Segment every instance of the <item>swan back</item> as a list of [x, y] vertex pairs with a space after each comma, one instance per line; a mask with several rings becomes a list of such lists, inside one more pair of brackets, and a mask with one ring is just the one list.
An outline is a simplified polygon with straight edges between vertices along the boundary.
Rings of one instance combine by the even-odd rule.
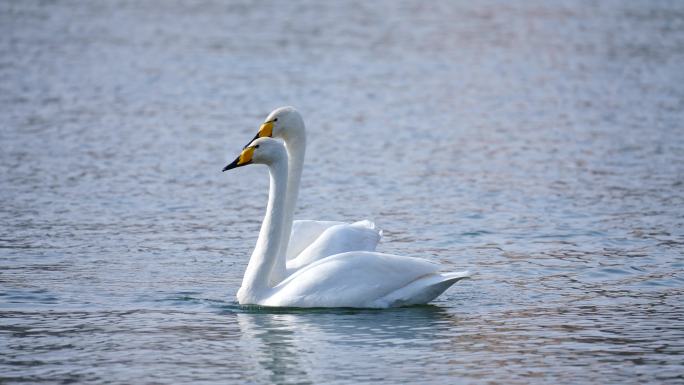
[[361, 221], [351, 224], [343, 223], [328, 227], [317, 236], [315, 240], [299, 253], [296, 258], [292, 259], [287, 262], [287, 270], [298, 269], [322, 258], [333, 255], [349, 251], [374, 251], [380, 239], [380, 233], [374, 228], [374, 224], [369, 221]]

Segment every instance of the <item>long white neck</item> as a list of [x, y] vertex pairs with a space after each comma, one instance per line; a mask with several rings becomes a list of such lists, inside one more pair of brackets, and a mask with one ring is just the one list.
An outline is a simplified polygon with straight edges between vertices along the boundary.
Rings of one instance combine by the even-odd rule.
[[306, 136], [304, 127], [302, 122], [301, 129], [291, 131], [288, 136], [284, 138], [288, 159], [288, 176], [286, 200], [284, 214], [284, 220], [282, 230], [282, 238], [278, 254], [280, 256], [275, 263], [272, 273], [270, 281], [273, 286], [285, 279], [287, 275], [286, 270], [286, 255], [289, 243], [292, 227], [293, 219], [297, 201], [306, 149]]
[[281, 243], [283, 222], [285, 218], [287, 179], [288, 174], [285, 156], [269, 165], [270, 183], [268, 202], [265, 216], [260, 230], [258, 239], [244, 275], [242, 285], [237, 294], [238, 299], [240, 303], [256, 303], [260, 295], [272, 286], [269, 279], [276, 261], [285, 257], [278, 252]]

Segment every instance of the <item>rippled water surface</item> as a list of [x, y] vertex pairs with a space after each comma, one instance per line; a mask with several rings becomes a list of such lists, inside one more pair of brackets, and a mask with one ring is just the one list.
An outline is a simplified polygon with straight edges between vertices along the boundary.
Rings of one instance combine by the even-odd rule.
[[[385, 2], [1, 1], [0, 12], [0, 383], [402, 383], [587, 383], [682, 382], [684, 375], [684, 3], [675, 1], [537, 2]], [[309, 146], [297, 218], [340, 220], [374, 219], [386, 234], [378, 250], [439, 261], [451, 269], [477, 271], [474, 279], [458, 283], [429, 306], [385, 310], [281, 310], [240, 307], [234, 300], [265, 209], [268, 178], [263, 166], [221, 173], [271, 109], [286, 104], [297, 106], [308, 124]]]

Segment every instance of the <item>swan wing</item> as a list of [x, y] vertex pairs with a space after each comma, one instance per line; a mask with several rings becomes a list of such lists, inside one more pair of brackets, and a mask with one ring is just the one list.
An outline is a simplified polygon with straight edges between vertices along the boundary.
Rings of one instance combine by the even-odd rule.
[[336, 225], [342, 224], [345, 222], [331, 221], [303, 220], [296, 220], [293, 221], [291, 233], [287, 251], [286, 254], [288, 260], [297, 256], [312, 243], [327, 229]]
[[298, 220], [293, 222], [290, 241], [288, 245], [287, 256], [288, 261], [298, 259], [296, 266], [300, 267], [307, 263], [328, 256], [348, 251], [374, 251], [382, 236], [382, 231], [377, 229], [373, 221], [366, 220], [358, 221], [350, 224], [342, 222], [333, 221]]
[[287, 268], [289, 274], [311, 263], [329, 256], [350, 251], [374, 251], [381, 237], [381, 233], [375, 229], [374, 224], [369, 221], [361, 221], [351, 224], [339, 224], [328, 228], [324, 231], [307, 247], [295, 258], [287, 261]]
[[[314, 262], [302, 268], [275, 287], [259, 304], [267, 306], [310, 307], [386, 307], [400, 304], [401, 294], [391, 298], [391, 294], [405, 288], [417, 280], [438, 275], [439, 265], [423, 259], [363, 251], [353, 251], [334, 255]], [[419, 298], [414, 293], [413, 298]]]

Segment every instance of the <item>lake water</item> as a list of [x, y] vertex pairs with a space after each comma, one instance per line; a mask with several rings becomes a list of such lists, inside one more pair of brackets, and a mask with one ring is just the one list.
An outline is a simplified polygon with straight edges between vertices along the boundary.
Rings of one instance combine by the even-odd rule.
[[[684, 2], [671, 1], [455, 2], [378, 2], [2, 1], [0, 9], [0, 383], [216, 384], [235, 383], [345, 384], [350, 383], [682, 383], [684, 373]], [[308, 123], [309, 145], [297, 218], [344, 220], [372, 219], [386, 232], [378, 251], [438, 260], [451, 270], [474, 270], [475, 278], [458, 283], [428, 306], [383, 310], [270, 310], [238, 306], [235, 297], [264, 213], [268, 180], [265, 167], [246, 167], [226, 174], [220, 171], [253, 135], [269, 111], [281, 105], [296, 105]]]

